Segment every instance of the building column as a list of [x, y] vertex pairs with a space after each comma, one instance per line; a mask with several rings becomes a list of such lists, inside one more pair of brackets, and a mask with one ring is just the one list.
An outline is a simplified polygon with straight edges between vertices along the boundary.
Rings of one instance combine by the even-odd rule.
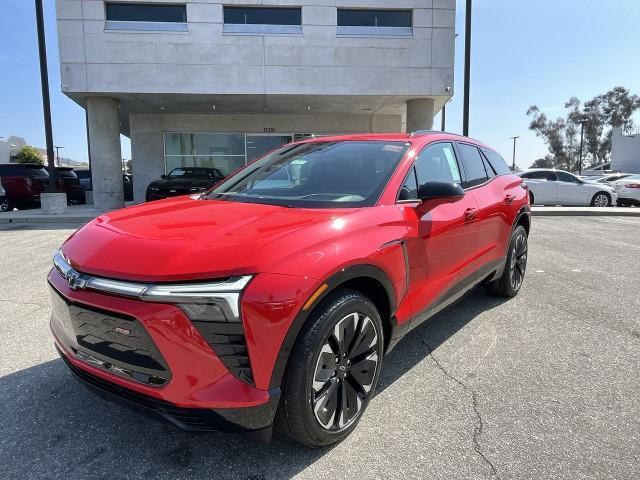
[[434, 99], [412, 99], [407, 101], [406, 130], [408, 134], [419, 130], [430, 130], [433, 128], [434, 106]]
[[120, 138], [120, 130], [118, 108], [118, 99], [106, 97], [87, 97], [87, 116], [89, 136], [93, 197], [94, 207], [101, 210], [111, 210], [124, 207], [124, 199], [122, 171], [122, 162]]

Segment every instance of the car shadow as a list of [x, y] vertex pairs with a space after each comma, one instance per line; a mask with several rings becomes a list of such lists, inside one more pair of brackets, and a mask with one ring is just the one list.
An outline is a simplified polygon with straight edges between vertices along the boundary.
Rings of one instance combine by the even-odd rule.
[[[0, 378], [0, 470], [3, 478], [153, 478], [202, 478], [259, 480], [270, 478], [291, 478], [329, 452], [331, 448], [308, 450], [277, 435], [270, 444], [257, 444], [239, 435], [197, 434], [183, 432], [170, 425], [154, 421], [98, 398], [79, 385], [67, 371], [62, 361], [56, 359]], [[429, 341], [425, 349], [415, 349], [415, 341], [403, 341], [386, 357], [378, 388], [378, 393], [389, 387], [405, 373], [482, 312], [499, 305], [502, 301], [475, 290], [416, 329], [410, 336], [417, 335]]]

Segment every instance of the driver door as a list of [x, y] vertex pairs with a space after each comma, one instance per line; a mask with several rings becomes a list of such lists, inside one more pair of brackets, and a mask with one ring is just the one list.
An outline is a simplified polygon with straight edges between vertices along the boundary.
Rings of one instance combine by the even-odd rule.
[[584, 205], [589, 203], [588, 194], [587, 196], [588, 191], [578, 179], [569, 173], [560, 171], [556, 172], [557, 180], [557, 202], [562, 205]]
[[401, 190], [400, 197], [401, 202], [409, 202], [414, 198], [414, 203], [406, 206], [406, 214], [415, 229], [417, 239], [408, 245], [411, 264], [411, 304], [417, 323], [429, 316], [431, 309], [446, 302], [464, 289], [466, 285], [475, 282], [478, 238], [477, 219], [478, 208], [474, 196], [468, 194], [460, 198], [431, 199], [416, 204], [418, 185], [431, 181], [461, 183], [461, 172], [452, 143], [445, 142], [428, 145], [417, 157], [414, 168], [410, 171]]

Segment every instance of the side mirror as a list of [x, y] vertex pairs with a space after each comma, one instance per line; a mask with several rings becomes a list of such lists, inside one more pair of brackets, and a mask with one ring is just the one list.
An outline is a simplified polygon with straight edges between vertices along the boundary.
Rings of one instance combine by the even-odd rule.
[[162, 176], [161, 174], [161, 179], [166, 179], [167, 177], [164, 173]]
[[464, 190], [458, 183], [440, 182], [426, 182], [419, 187], [418, 192], [418, 197], [423, 201], [431, 199], [448, 198], [462, 198], [465, 194]]

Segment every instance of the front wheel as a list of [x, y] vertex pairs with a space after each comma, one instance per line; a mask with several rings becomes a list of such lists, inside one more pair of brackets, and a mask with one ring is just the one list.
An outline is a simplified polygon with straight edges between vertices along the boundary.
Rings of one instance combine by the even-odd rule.
[[487, 292], [493, 295], [507, 297], [513, 297], [517, 295], [523, 283], [526, 270], [528, 253], [528, 242], [527, 231], [523, 226], [519, 225], [513, 231], [511, 236], [507, 258], [504, 270], [501, 276], [497, 279], [485, 285]]
[[591, 206], [598, 207], [609, 207], [611, 204], [611, 198], [608, 193], [602, 192], [598, 192], [593, 198], [591, 204]]
[[337, 442], [344, 438], [355, 428], [375, 390], [379, 375], [383, 351], [383, 332], [381, 318], [373, 302], [358, 291], [340, 289], [333, 293], [319, 305], [308, 320], [299, 337], [290, 358], [283, 388], [283, 402], [278, 413], [278, 424], [284, 433], [295, 441], [311, 447], [321, 447]]

